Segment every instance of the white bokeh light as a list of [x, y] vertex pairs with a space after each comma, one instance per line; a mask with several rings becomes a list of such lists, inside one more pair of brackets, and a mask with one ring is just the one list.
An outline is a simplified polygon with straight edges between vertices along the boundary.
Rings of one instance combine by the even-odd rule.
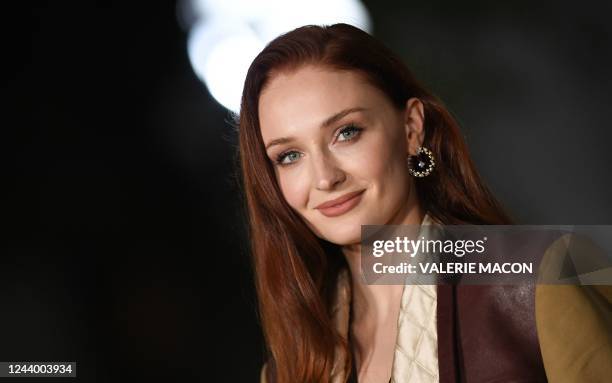
[[188, 48], [189, 57], [194, 71], [205, 84], [214, 98], [225, 107], [235, 112], [239, 112], [241, 92], [248, 68], [253, 60], [263, 47], [261, 41], [248, 28], [241, 28], [226, 30], [209, 25], [196, 24], [189, 35]]
[[300, 1], [262, 0], [258, 1], [238, 0], [191, 0], [191, 10], [197, 22], [190, 29], [188, 39], [188, 55], [194, 71], [205, 84], [214, 98], [225, 107], [237, 113], [239, 112], [241, 94], [247, 70], [253, 60], [268, 42], [279, 35], [301, 26], [309, 24], [326, 25], [342, 22], [356, 26], [371, 33], [370, 18], [364, 6], [357, 0], [320, 0]]

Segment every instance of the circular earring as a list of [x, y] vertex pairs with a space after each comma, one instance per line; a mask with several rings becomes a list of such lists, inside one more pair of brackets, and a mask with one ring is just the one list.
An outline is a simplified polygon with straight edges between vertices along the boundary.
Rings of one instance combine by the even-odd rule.
[[412, 176], [421, 178], [429, 175], [433, 170], [435, 165], [435, 161], [432, 152], [428, 149], [424, 147], [420, 147], [417, 151], [416, 155], [409, 155], [407, 161], [409, 171]]

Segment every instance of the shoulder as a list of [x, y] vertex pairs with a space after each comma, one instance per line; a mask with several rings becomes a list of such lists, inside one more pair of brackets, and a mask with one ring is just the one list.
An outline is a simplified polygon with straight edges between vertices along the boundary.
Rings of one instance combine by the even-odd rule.
[[535, 294], [535, 311], [537, 332], [546, 373], [550, 381], [580, 382], [585, 381], [600, 381], [602, 377], [612, 375], [612, 289], [612, 285], [597, 285], [598, 281], [610, 279], [602, 274], [611, 271], [584, 266], [598, 264], [602, 255], [587, 237], [573, 233], [561, 236], [549, 246], [543, 257], [540, 269], [540, 284], [536, 285]]
[[588, 279], [594, 277], [601, 279], [601, 271], [589, 272], [585, 267], [587, 263], [596, 264], [600, 254], [589, 239], [583, 236], [574, 234], [565, 234], [550, 245], [543, 257], [540, 267], [540, 282], [535, 289], [535, 304], [536, 324], [542, 357], [549, 381], [564, 381], [568, 382], [597, 381], [612, 374], [612, 300], [612, 286], [589, 284]]
[[[351, 277], [349, 268], [342, 268], [337, 276], [331, 311], [332, 320], [339, 334], [347, 340], [349, 322], [351, 298]], [[260, 372], [260, 383], [273, 383], [274, 379], [274, 363], [272, 359], [272, 371], [269, 366], [271, 361], [270, 359], [262, 365]], [[342, 371], [342, 363], [346, 362], [339, 357], [335, 362], [337, 366], [334, 368], [338, 371]]]
[[597, 381], [603, 377], [612, 375], [612, 310], [612, 286], [546, 285], [537, 285], [536, 290], [536, 323], [541, 352], [547, 376], [550, 381], [580, 382], [585, 381]]

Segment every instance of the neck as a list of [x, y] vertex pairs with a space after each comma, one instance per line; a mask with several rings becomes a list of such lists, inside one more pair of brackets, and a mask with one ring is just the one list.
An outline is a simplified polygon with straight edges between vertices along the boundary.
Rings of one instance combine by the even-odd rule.
[[[403, 292], [403, 285], [399, 286], [395, 285], [370, 285], [363, 282], [361, 275], [361, 244], [357, 243], [343, 246], [342, 251], [347, 261], [351, 273], [352, 283], [352, 298], [354, 315], [357, 319], [366, 316], [370, 317], [375, 316], [377, 322], [386, 320], [385, 315], [390, 312], [389, 308], [395, 300], [398, 290]], [[388, 224], [393, 225], [420, 225], [425, 215], [417, 202], [409, 209], [405, 208], [400, 211], [396, 215]]]
[[[381, 350], [389, 349], [389, 330], [394, 334], [397, 329], [397, 323], [404, 285], [370, 285], [363, 282], [361, 275], [361, 243], [344, 246], [342, 249], [350, 270], [352, 282], [352, 308], [350, 332], [354, 337], [354, 345], [355, 365], [361, 380], [363, 374], [376, 372], [371, 371], [370, 365], [378, 365], [382, 356]], [[403, 209], [387, 224], [399, 225], [403, 224], [410, 225], [420, 225], [425, 215], [417, 202], [411, 209]], [[382, 380], [388, 380], [387, 370], [385, 369]], [[379, 350], [376, 354], [375, 350]]]

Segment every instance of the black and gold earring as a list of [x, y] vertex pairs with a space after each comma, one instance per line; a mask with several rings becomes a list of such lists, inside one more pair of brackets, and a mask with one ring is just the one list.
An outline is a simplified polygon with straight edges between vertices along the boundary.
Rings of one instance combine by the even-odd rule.
[[409, 171], [412, 176], [421, 178], [429, 175], [433, 170], [435, 166], [435, 161], [432, 152], [428, 149], [424, 147], [420, 147], [417, 151], [416, 155], [409, 155], [407, 161]]

